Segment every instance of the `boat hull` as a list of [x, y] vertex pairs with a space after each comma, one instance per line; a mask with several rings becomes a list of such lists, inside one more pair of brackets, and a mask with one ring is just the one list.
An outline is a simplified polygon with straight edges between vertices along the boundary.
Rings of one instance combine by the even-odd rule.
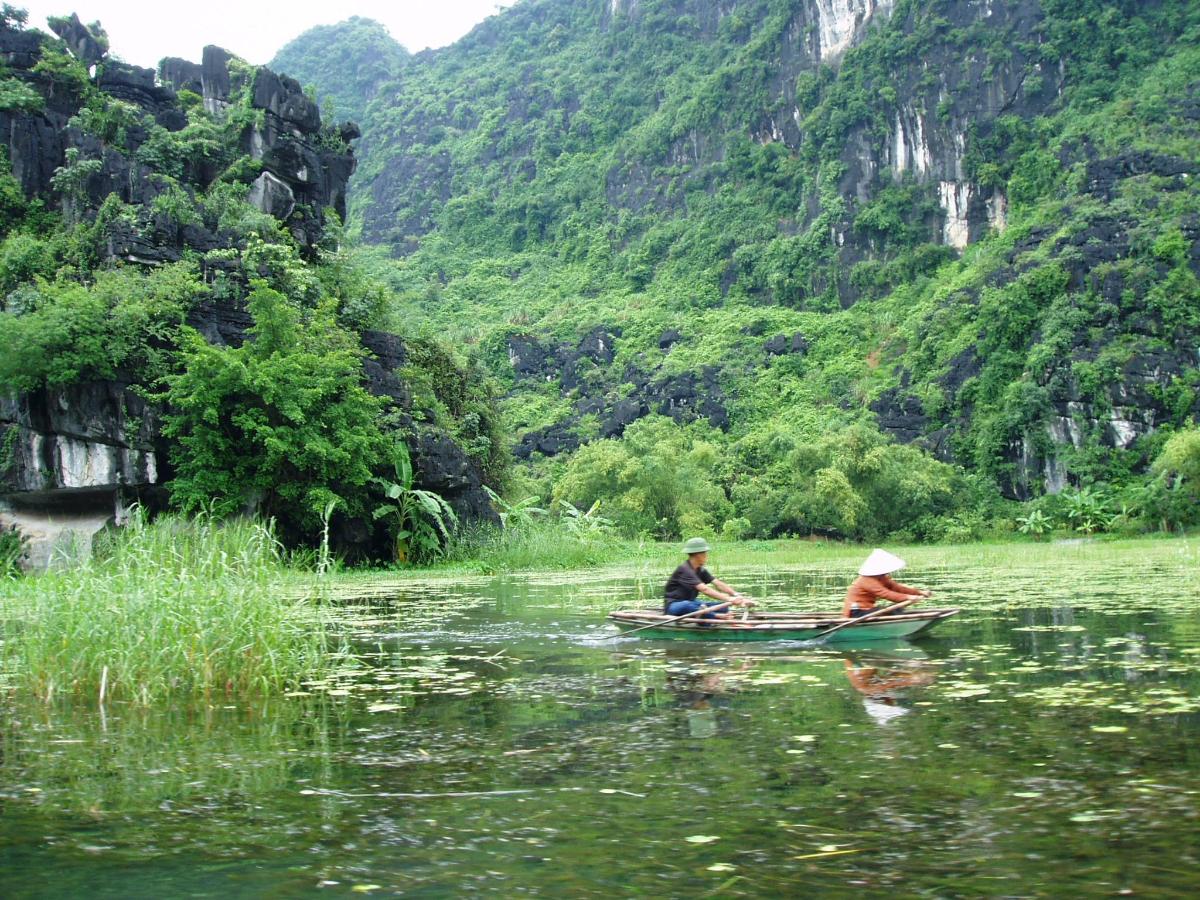
[[[821, 616], [806, 617], [801, 614], [779, 614], [756, 617], [743, 624], [721, 621], [708, 624], [684, 621], [648, 628], [644, 627], [666, 617], [643, 611], [618, 611], [609, 615], [609, 620], [625, 633], [642, 627], [637, 636], [649, 639], [697, 641], [801, 641], [818, 639], [821, 633], [847, 621], [839, 617]], [[959, 609], [937, 609], [908, 614], [900, 613], [877, 616], [864, 622], [855, 622], [820, 639], [828, 643], [856, 643], [904, 639], [926, 632], [938, 622], [957, 613]]]

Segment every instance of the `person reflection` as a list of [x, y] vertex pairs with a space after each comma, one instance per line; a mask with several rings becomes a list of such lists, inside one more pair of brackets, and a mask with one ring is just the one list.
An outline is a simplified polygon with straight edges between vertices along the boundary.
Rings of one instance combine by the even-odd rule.
[[848, 681], [863, 697], [864, 709], [873, 720], [882, 725], [909, 712], [910, 708], [902, 703], [907, 688], [929, 685], [936, 679], [936, 669], [915, 661], [895, 660], [858, 659], [848, 654], [843, 660]]

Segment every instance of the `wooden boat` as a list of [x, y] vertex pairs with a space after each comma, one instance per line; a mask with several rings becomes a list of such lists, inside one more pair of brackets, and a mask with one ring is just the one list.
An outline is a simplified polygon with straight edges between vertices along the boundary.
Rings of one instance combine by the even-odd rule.
[[[864, 621], [842, 618], [839, 613], [816, 612], [763, 612], [732, 620], [711, 620], [687, 619], [638, 632], [638, 636], [655, 639], [745, 641], [786, 640], [813, 640], [822, 632], [848, 622], [854, 622], [822, 639], [830, 643], [846, 644], [911, 637], [928, 630], [937, 623], [960, 612], [958, 608], [928, 608], [880, 615]], [[628, 631], [673, 618], [654, 610], [617, 610], [607, 616], [621, 631]]]

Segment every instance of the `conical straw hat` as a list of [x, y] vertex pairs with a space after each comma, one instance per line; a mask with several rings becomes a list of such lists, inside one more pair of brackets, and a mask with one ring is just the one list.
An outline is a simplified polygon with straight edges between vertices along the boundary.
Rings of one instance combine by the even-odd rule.
[[887, 574], [904, 568], [906, 564], [904, 560], [884, 550], [876, 548], [858, 570], [859, 575], [866, 576], [875, 576]]

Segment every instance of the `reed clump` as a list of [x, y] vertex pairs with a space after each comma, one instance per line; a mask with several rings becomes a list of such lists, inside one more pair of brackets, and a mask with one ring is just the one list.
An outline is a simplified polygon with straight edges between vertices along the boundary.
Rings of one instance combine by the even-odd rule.
[[330, 668], [341, 651], [316, 603], [298, 598], [294, 575], [284, 565], [279, 545], [269, 525], [249, 520], [220, 521], [204, 515], [193, 518], [166, 516], [149, 523], [139, 514], [102, 550], [69, 570], [16, 581], [0, 613], [0, 656], [9, 685], [47, 700], [66, 694], [149, 703], [175, 696], [259, 695], [288, 690]]

